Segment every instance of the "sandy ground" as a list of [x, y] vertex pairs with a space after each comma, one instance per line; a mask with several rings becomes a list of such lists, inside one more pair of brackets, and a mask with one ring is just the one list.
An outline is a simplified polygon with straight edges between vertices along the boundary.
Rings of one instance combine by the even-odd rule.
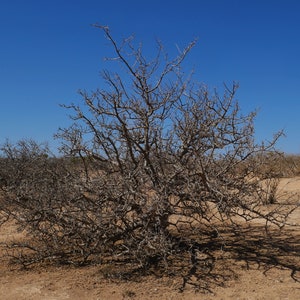
[[[0, 260], [0, 300], [36, 300], [40, 299], [47, 300], [107, 299], [111, 300], [118, 299], [192, 299], [214, 299], [218, 300], [225, 299], [243, 299], [254, 300], [265, 299], [280, 300], [287, 299], [296, 300], [300, 299], [300, 207], [289, 218], [290, 225], [281, 233], [275, 236], [272, 241], [256, 240], [252, 243], [240, 246], [237, 239], [228, 246], [235, 251], [220, 251], [216, 257], [216, 271], [201, 279], [195, 278], [190, 280], [198, 280], [207, 281], [206, 289], [196, 290], [192, 285], [188, 284], [183, 292], [178, 289], [182, 284], [179, 277], [167, 277], [157, 278], [153, 276], [144, 277], [138, 280], [127, 281], [110, 278], [104, 275], [99, 266], [93, 266], [77, 268], [70, 266], [55, 267], [51, 266], [42, 266], [27, 270], [21, 270], [8, 264], [3, 246], [0, 250], [2, 254]], [[300, 178], [281, 180], [279, 192], [283, 199], [289, 194], [296, 201], [300, 195]], [[16, 228], [11, 224], [6, 224], [0, 228], [0, 243], [17, 237]]]

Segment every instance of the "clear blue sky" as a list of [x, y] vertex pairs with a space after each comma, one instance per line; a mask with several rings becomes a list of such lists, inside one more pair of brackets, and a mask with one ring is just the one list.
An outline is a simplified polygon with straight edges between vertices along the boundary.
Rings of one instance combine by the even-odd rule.
[[70, 103], [78, 100], [77, 89], [92, 90], [101, 86], [100, 71], [110, 66], [102, 60], [109, 52], [109, 47], [101, 32], [90, 25], [94, 23], [109, 25], [112, 34], [118, 39], [135, 33], [136, 40], [142, 42], [149, 53], [155, 49], [155, 39], [159, 38], [170, 53], [175, 53], [176, 45], [182, 47], [196, 37], [199, 41], [188, 58], [186, 67], [195, 69], [195, 78], [213, 88], [236, 81], [241, 84], [237, 97], [244, 112], [259, 108], [259, 112], [256, 122], [256, 134], [258, 139], [268, 139], [276, 131], [284, 129], [287, 136], [279, 144], [280, 149], [290, 153], [300, 153], [300, 1], [296, 0], [154, 0], [109, 0], [105, 1], [79, 0], [0, 0], [0, 145], [7, 137], [12, 141], [24, 138], [32, 138], [38, 141], [48, 141], [55, 147], [52, 137], [59, 127], [69, 124], [67, 112], [58, 105], [62, 103]]

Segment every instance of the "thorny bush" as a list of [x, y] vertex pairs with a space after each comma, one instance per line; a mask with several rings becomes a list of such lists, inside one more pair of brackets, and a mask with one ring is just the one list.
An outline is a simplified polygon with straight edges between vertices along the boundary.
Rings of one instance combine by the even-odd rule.
[[167, 269], [169, 257], [190, 252], [192, 265], [195, 260], [195, 251], [201, 251], [201, 242], [205, 237], [218, 238], [219, 228], [226, 224], [236, 225], [242, 219], [262, 218], [269, 224], [284, 225], [287, 214], [278, 207], [266, 213], [262, 207], [265, 202], [265, 195], [261, 189], [260, 180], [267, 178], [268, 170], [264, 164], [267, 155], [277, 158], [274, 146], [281, 133], [277, 134], [270, 143], [255, 144], [253, 121], [256, 113], [243, 115], [235, 98], [238, 86], [234, 83], [231, 87], [225, 86], [222, 97], [215, 91], [211, 92], [204, 86], [193, 82], [190, 76], [185, 76], [181, 68], [182, 63], [194, 44], [190, 44], [173, 59], [168, 58], [162, 45], [158, 43], [158, 54], [153, 60], [145, 58], [141, 46], [136, 47], [131, 37], [118, 44], [107, 27], [95, 26], [100, 28], [110, 43], [114, 54], [110, 60], [120, 68], [118, 72], [103, 71], [103, 78], [107, 87], [90, 93], [80, 90], [83, 104], [64, 105], [71, 112], [73, 123], [69, 128], [61, 128], [56, 136], [61, 140], [61, 158], [55, 158], [47, 148], [32, 141], [22, 141], [16, 145], [6, 144], [2, 146], [1, 169], [1, 220], [14, 219], [21, 230], [28, 232], [28, 239], [9, 245], [13, 257], [24, 265], [47, 260], [68, 263], [87, 263], [118, 259], [129, 261], [145, 269], [159, 264]]

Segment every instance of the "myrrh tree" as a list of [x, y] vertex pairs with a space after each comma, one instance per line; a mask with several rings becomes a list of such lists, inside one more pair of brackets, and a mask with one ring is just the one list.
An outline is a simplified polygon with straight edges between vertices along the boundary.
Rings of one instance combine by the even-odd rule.
[[[53, 159], [39, 153], [27, 157], [32, 164], [24, 164], [19, 146], [6, 145], [3, 149], [6, 157], [12, 158], [11, 174], [20, 174], [20, 181], [10, 180], [1, 186], [11, 206], [6, 205], [6, 216], [13, 215], [34, 237], [34, 241], [20, 244], [26, 251], [16, 257], [25, 264], [46, 259], [61, 260], [71, 262], [126, 258], [144, 268], [159, 264], [167, 265], [170, 256], [183, 252], [190, 253], [193, 262], [196, 248], [201, 251], [201, 239], [205, 237], [218, 238], [220, 228], [225, 224], [234, 225], [244, 219], [260, 218], [279, 226], [284, 224], [286, 216], [278, 207], [266, 213], [262, 209], [265, 199], [260, 181], [270, 173], [264, 164], [266, 156], [276, 157], [274, 147], [280, 133], [269, 143], [259, 144], [255, 143], [253, 123], [255, 112], [243, 116], [235, 96], [238, 85], [226, 86], [222, 95], [194, 82], [192, 76], [185, 76], [181, 66], [195, 42], [190, 44], [173, 59], [169, 59], [160, 43], [157, 55], [152, 61], [143, 56], [142, 46], [136, 47], [132, 38], [119, 43], [112, 36], [109, 28], [95, 25], [102, 31], [112, 47], [113, 57], [107, 59], [119, 67], [119, 72], [104, 71], [102, 76], [107, 85], [91, 93], [80, 91], [83, 103], [67, 105], [74, 122], [69, 128], [61, 128], [56, 136], [62, 140], [61, 147], [63, 158]], [[23, 152], [36, 153], [36, 147], [27, 148], [22, 144]], [[17, 161], [22, 165], [22, 174], [17, 172]]]
[[217, 235], [219, 224], [227, 220], [234, 220], [233, 216], [239, 215], [247, 219], [254, 217], [265, 217], [268, 222], [281, 223], [283, 218], [277, 214], [264, 215], [259, 208], [262, 200], [258, 182], [258, 165], [264, 162], [260, 158], [273, 151], [273, 147], [278, 136], [268, 145], [255, 145], [253, 121], [255, 114], [242, 115], [234, 97], [238, 87], [236, 83], [230, 88], [226, 87], [222, 98], [216, 91], [211, 95], [206, 87], [200, 85], [185, 77], [181, 69], [182, 62], [194, 45], [194, 41], [170, 61], [159, 43], [158, 55], [152, 60], [148, 60], [143, 54], [141, 46], [135, 47], [132, 40], [128, 39], [118, 44], [107, 27], [98, 26], [104, 33], [113, 48], [114, 55], [111, 59], [120, 66], [120, 73], [103, 72], [103, 77], [107, 85], [107, 89], [99, 89], [91, 93], [80, 91], [84, 104], [65, 106], [73, 112], [74, 125], [69, 128], [61, 130], [60, 137], [64, 139], [63, 154], [81, 157], [84, 164], [86, 173], [87, 202], [94, 201], [101, 217], [97, 220], [98, 234], [94, 238], [102, 240], [101, 244], [115, 254], [132, 256], [144, 264], [166, 258], [176, 247], [179, 241], [186, 243], [187, 248], [191, 248], [190, 241], [186, 240], [186, 227], [196, 232], [205, 225], [206, 231]]

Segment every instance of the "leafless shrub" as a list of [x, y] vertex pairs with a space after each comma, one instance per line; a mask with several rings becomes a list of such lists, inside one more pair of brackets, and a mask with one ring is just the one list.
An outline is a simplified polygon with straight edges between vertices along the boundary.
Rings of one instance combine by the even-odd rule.
[[[2, 187], [2, 191], [3, 195], [1, 203], [1, 211], [5, 213], [9, 218], [13, 218], [17, 223], [19, 230], [26, 230], [31, 241], [11, 244], [10, 249], [24, 249], [24, 251], [18, 253], [17, 257], [21, 261], [26, 262], [26, 253], [34, 254], [31, 260], [35, 262], [43, 259], [64, 256], [64, 250], [67, 246], [67, 253], [77, 250], [75, 245], [70, 249], [68, 242], [72, 233], [72, 228], [76, 219], [76, 213], [79, 214], [72, 206], [72, 201], [80, 197], [80, 191], [75, 172], [70, 174], [69, 169], [63, 159], [57, 159], [48, 155], [52, 155], [46, 146], [40, 145], [31, 140], [28, 141], [24, 140], [15, 145], [7, 143], [1, 148], [4, 155], [2, 160], [1, 177], [5, 179], [5, 183]], [[80, 234], [79, 225], [77, 234]]]
[[[56, 136], [62, 140], [61, 149], [64, 158], [53, 158], [47, 149], [32, 142], [22, 142], [15, 146], [7, 144], [3, 146], [3, 156], [1, 163], [5, 165], [5, 171], [1, 170], [1, 187], [6, 196], [1, 209], [16, 220], [21, 228], [28, 232], [30, 240], [13, 246], [25, 250], [13, 256], [26, 265], [37, 261], [46, 260], [74, 263], [120, 259], [131, 261], [144, 270], [161, 264], [167, 271], [169, 258], [184, 252], [191, 255], [192, 274], [196, 251], [202, 251], [201, 241], [217, 238], [224, 223], [236, 226], [242, 217], [246, 220], [260, 218], [269, 223], [283, 226], [287, 213], [279, 208], [266, 213], [261, 208], [265, 201], [259, 192], [261, 181], [269, 171], [265, 164], [265, 156], [275, 153], [274, 146], [281, 133], [277, 134], [271, 142], [260, 145], [255, 143], [253, 121], [256, 113], [243, 115], [235, 98], [238, 85], [225, 86], [222, 97], [215, 91], [211, 93], [205, 86], [196, 84], [183, 74], [181, 64], [195, 43], [189, 45], [171, 61], [165, 53], [162, 45], [158, 44], [158, 55], [152, 60], [145, 59], [141, 47], [135, 47], [131, 38], [118, 44], [107, 27], [96, 26], [101, 29], [112, 46], [114, 53], [113, 61], [120, 64], [120, 73], [103, 72], [103, 77], [108, 87], [91, 93], [80, 91], [84, 103], [64, 106], [71, 111], [74, 124], [68, 128], [62, 128]], [[273, 195], [276, 185], [271, 185], [269, 195]]]
[[300, 156], [298, 155], [284, 155], [281, 160], [280, 159], [277, 163], [280, 167], [282, 173], [282, 177], [290, 177], [299, 176], [300, 174]]
[[263, 181], [262, 186], [262, 196], [265, 200], [264, 199], [265, 204], [275, 204], [277, 201], [278, 188], [280, 180], [279, 178], [273, 177], [272, 178], [268, 178]]

